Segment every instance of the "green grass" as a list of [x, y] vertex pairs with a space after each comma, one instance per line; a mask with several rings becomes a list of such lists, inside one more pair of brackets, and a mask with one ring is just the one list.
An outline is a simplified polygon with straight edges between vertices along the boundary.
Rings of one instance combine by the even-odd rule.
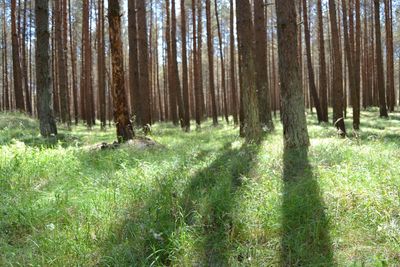
[[[114, 128], [103, 132], [96, 128], [90, 131], [80, 126], [69, 131], [61, 128], [59, 140], [44, 140], [38, 136], [37, 122], [19, 114], [0, 114], [0, 266], [278, 266], [400, 266], [400, 113], [395, 113], [388, 120], [379, 119], [376, 109], [362, 113], [362, 131], [355, 133], [349, 131], [349, 139], [339, 139], [331, 125], [317, 125], [316, 120], [309, 115], [309, 129], [312, 145], [308, 151], [283, 151], [281, 125], [277, 122], [277, 130], [266, 137], [260, 146], [245, 145], [234, 127], [225, 125], [214, 128], [207, 122], [200, 131], [185, 133], [167, 123], [153, 126], [153, 138], [164, 146], [143, 150], [128, 148], [104, 151], [91, 149], [91, 144], [114, 141]], [[349, 130], [352, 123], [349, 118], [346, 122]]]

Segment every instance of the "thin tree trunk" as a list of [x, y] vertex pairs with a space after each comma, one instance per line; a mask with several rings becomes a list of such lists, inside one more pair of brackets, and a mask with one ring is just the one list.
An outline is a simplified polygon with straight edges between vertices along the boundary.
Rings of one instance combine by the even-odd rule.
[[214, 0], [215, 6], [215, 12], [217, 24], [218, 34], [219, 46], [219, 50], [221, 65], [221, 82], [223, 97], [223, 103], [225, 119], [227, 124], [229, 124], [229, 123], [228, 103], [227, 98], [226, 79], [225, 62], [223, 53], [222, 40], [221, 25], [220, 25], [218, 8], [217, 1], [218, 0]]
[[338, 28], [336, 6], [335, 0], [329, 0], [330, 27], [331, 31], [332, 41], [332, 49], [333, 65], [332, 74], [333, 78], [332, 83], [332, 90], [333, 112], [333, 122], [337, 129], [340, 136], [345, 137], [346, 133], [343, 110], [343, 77], [342, 60], [342, 56], [340, 50], [339, 32]]
[[[310, 93], [312, 97], [317, 113], [318, 122], [322, 122], [323, 120], [323, 116], [321, 107], [315, 82], [315, 78], [311, 54], [311, 43], [310, 39], [311, 39], [309, 27], [307, 1], [303, 0], [303, 10], [304, 30], [306, 49], [307, 63], [308, 73], [308, 77], [310, 89]], [[311, 102], [310, 105], [311, 107]]]
[[218, 125], [218, 119], [215, 88], [214, 65], [214, 54], [213, 39], [213, 35], [211, 27], [211, 5], [210, 0], [206, 0], [206, 18], [207, 24], [206, 22], [207, 34], [207, 42], [208, 62], [209, 84], [209, 91], [211, 95], [211, 106], [213, 122], [213, 126]]
[[328, 122], [328, 109], [327, 78], [326, 61], [325, 50], [324, 29], [323, 20], [322, 5], [321, 0], [317, 1], [318, 22], [319, 56], [319, 68], [320, 66], [319, 75], [319, 82], [321, 106], [322, 116], [322, 122]]
[[14, 87], [15, 97], [16, 109], [19, 111], [24, 112], [25, 108], [23, 92], [23, 86], [22, 82], [23, 80], [21, 64], [20, 49], [18, 34], [17, 30], [16, 11], [17, 7], [16, 6], [16, 0], [11, 0], [11, 23], [12, 45], [12, 51], [13, 71]]
[[379, 92], [379, 101], [380, 113], [380, 117], [388, 117], [386, 102], [385, 93], [384, 72], [383, 65], [382, 50], [381, 43], [381, 39], [380, 16], [380, 0], [374, 0], [375, 27], [375, 46], [376, 52], [375, 50], [376, 55], [377, 79], [377, 84]]
[[182, 51], [182, 82], [184, 109], [184, 116], [183, 120], [184, 130], [188, 132], [190, 129], [190, 118], [189, 95], [188, 72], [187, 56], [186, 25], [186, 18], [185, 1], [181, 0], [181, 29]]

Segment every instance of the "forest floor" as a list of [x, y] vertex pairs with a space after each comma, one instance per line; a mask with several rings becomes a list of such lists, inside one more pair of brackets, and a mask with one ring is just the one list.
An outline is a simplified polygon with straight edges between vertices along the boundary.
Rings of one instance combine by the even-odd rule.
[[[115, 140], [114, 128], [103, 132], [96, 128], [90, 131], [81, 126], [68, 131], [62, 127], [58, 140], [44, 140], [38, 137], [38, 122], [18, 114], [0, 114], [0, 266], [277, 266], [400, 266], [400, 113], [391, 114], [390, 119], [379, 119], [376, 109], [362, 113], [362, 130], [356, 134], [350, 131], [347, 139], [339, 139], [331, 125], [318, 125], [312, 115], [308, 117], [312, 145], [308, 152], [284, 152], [282, 145], [282, 126], [276, 120], [276, 131], [266, 137], [261, 145], [245, 145], [238, 135], [238, 129], [227, 125], [213, 127], [207, 122], [201, 130], [185, 133], [169, 124], [155, 124], [152, 137], [162, 145], [149, 149], [124, 148], [112, 150], [91, 150], [92, 145]], [[351, 117], [345, 121], [351, 130]]]

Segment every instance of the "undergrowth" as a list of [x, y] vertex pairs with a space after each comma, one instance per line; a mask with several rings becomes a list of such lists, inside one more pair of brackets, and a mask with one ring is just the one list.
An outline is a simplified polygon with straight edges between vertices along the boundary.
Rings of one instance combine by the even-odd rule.
[[[361, 132], [349, 132], [349, 138], [339, 139], [331, 125], [318, 125], [313, 117], [309, 116], [309, 129], [312, 145], [308, 151], [283, 151], [280, 123], [276, 120], [277, 130], [266, 136], [261, 146], [247, 145], [238, 137], [238, 129], [231, 125], [212, 127], [210, 122], [205, 123], [200, 131], [185, 133], [169, 124], [155, 124], [152, 137], [163, 146], [145, 150], [130, 148], [103, 151], [90, 149], [90, 145], [114, 140], [114, 129], [101, 131], [96, 127], [89, 131], [83, 126], [73, 127], [70, 132], [61, 127], [58, 139], [45, 140], [38, 136], [38, 122], [20, 114], [0, 113], [0, 266], [278, 266], [400, 266], [400, 113], [395, 113], [388, 119], [379, 119], [376, 109], [362, 113]], [[345, 121], [351, 130], [351, 117]]]

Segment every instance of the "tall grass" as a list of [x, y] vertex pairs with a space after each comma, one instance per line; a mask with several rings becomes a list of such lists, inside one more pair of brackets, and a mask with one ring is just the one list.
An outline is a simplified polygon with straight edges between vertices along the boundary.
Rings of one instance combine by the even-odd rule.
[[[90, 131], [81, 126], [68, 131], [61, 127], [60, 138], [56, 140], [44, 140], [38, 136], [37, 122], [20, 114], [0, 114], [0, 266], [278, 266], [399, 266], [400, 260], [400, 114], [394, 114], [387, 120], [378, 118], [376, 109], [363, 113], [362, 131], [355, 133], [350, 131], [348, 139], [339, 139], [331, 125], [318, 125], [309, 115], [309, 127], [312, 145], [308, 151], [283, 151], [280, 125], [276, 120], [277, 130], [266, 137], [260, 146], [246, 146], [238, 136], [238, 130], [231, 125], [214, 127], [208, 121], [201, 130], [184, 133], [168, 124], [158, 124], [153, 127], [153, 138], [163, 146], [145, 150], [126, 147], [115, 150], [92, 150], [90, 145], [114, 140], [114, 130], [101, 131], [96, 128]], [[350, 128], [350, 118], [346, 122]]]

